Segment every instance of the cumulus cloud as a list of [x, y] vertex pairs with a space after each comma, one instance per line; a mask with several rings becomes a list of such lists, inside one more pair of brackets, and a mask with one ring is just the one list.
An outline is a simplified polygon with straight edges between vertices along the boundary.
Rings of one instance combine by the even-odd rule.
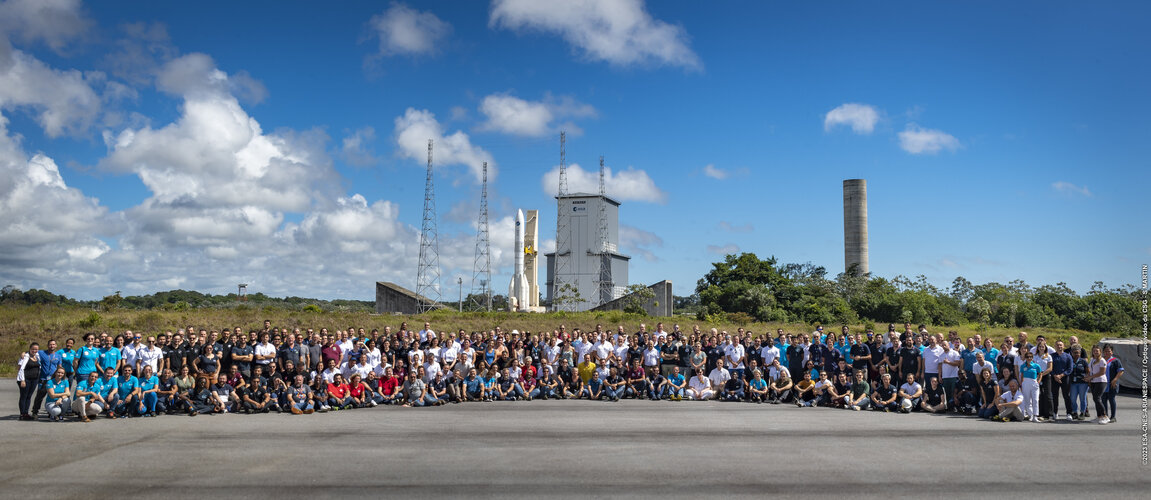
[[[99, 114], [101, 107], [101, 99], [83, 73], [75, 70], [57, 70], [49, 67], [39, 60], [22, 51], [13, 49], [0, 36], [0, 109], [7, 110], [22, 108], [33, 112], [36, 120], [49, 136], [57, 137], [66, 133], [78, 135], [88, 130]], [[89, 76], [102, 81], [103, 75], [95, 72]]]
[[903, 131], [898, 133], [901, 148], [911, 154], [935, 154], [944, 149], [954, 151], [961, 147], [958, 139], [951, 135], [939, 130], [923, 128], [911, 122]]
[[395, 137], [398, 148], [397, 155], [415, 160], [421, 165], [425, 164], [427, 156], [427, 140], [434, 140], [433, 155], [433, 162], [438, 167], [454, 165], [463, 165], [468, 168], [477, 184], [482, 181], [483, 162], [487, 162], [489, 180], [494, 180], [497, 172], [496, 164], [490, 153], [482, 148], [472, 144], [470, 137], [461, 130], [445, 136], [443, 128], [430, 111], [408, 108], [404, 115], [395, 119]]
[[[605, 190], [607, 195], [619, 201], [638, 201], [664, 204], [667, 199], [667, 193], [658, 187], [646, 171], [630, 167], [617, 173], [609, 167], [605, 167]], [[572, 164], [567, 167], [568, 193], [599, 193], [599, 170], [585, 170], [577, 164]], [[559, 166], [557, 165], [543, 175], [542, 181], [543, 191], [553, 197], [558, 191]]]
[[879, 119], [879, 112], [872, 105], [853, 103], [845, 103], [831, 110], [825, 115], [824, 126], [825, 131], [829, 131], [839, 125], [849, 126], [855, 134], [869, 134], [873, 132], [875, 126]]
[[379, 38], [379, 56], [408, 55], [413, 56], [435, 54], [438, 50], [438, 44], [448, 37], [452, 30], [451, 25], [438, 18], [434, 13], [415, 10], [402, 3], [392, 3], [388, 9], [372, 17], [369, 23], [373, 36]]
[[39, 284], [61, 281], [92, 282], [105, 270], [95, 261], [110, 250], [110, 246], [96, 235], [111, 235], [118, 231], [116, 220], [96, 199], [88, 197], [77, 189], [67, 186], [53, 159], [41, 153], [28, 156], [19, 145], [19, 138], [9, 134], [7, 118], [0, 114], [0, 213], [5, 214], [0, 219], [0, 275], [18, 283]]
[[719, 228], [724, 231], [734, 233], [746, 233], [750, 232], [754, 230], [754, 226], [750, 223], [745, 224], [737, 226], [732, 224], [727, 221], [721, 221], [718, 225]]
[[352, 132], [343, 138], [341, 153], [344, 160], [353, 165], [363, 167], [379, 164], [379, 160], [376, 156], [372, 144], [375, 140], [375, 129], [369, 125]]
[[7, 34], [27, 43], [42, 41], [55, 52], [62, 52], [70, 42], [82, 36], [92, 24], [83, 11], [80, 0], [8, 0], [0, 4], [0, 36]]
[[722, 246], [708, 245], [706, 249], [709, 253], [716, 255], [724, 256], [732, 254], [738, 254], [740, 251], [740, 246], [730, 243]]
[[1068, 195], [1081, 195], [1087, 197], [1092, 197], [1093, 193], [1089, 190], [1087, 186], [1079, 186], [1069, 182], [1063, 181], [1057, 181], [1050, 186], [1057, 192]]
[[502, 28], [520, 32], [539, 32], [559, 35], [584, 58], [593, 61], [604, 61], [617, 66], [672, 66], [695, 70], [702, 69], [702, 63], [690, 47], [688, 34], [682, 27], [654, 19], [648, 12], [642, 0], [580, 0], [558, 1], [523, 0], [493, 0], [489, 21], [491, 28]]
[[493, 131], [514, 135], [540, 137], [555, 133], [561, 128], [578, 135], [581, 131], [572, 122], [556, 125], [553, 121], [568, 118], [596, 117], [596, 110], [592, 106], [580, 103], [572, 98], [567, 96], [557, 99], [549, 95], [540, 101], [529, 101], [507, 94], [495, 94], [484, 97], [478, 110], [486, 116], [487, 120], [480, 126], [480, 130]]
[[654, 247], [662, 247], [664, 242], [659, 236], [652, 232], [643, 230], [635, 227], [624, 224], [620, 224], [619, 229], [619, 245], [622, 250], [626, 252], [640, 257], [649, 262], [655, 262], [659, 260], [652, 249]]

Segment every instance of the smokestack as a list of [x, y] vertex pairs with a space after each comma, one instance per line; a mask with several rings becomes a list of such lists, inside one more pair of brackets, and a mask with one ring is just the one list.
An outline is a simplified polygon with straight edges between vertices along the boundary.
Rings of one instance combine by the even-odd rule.
[[866, 275], [869, 271], [868, 242], [867, 215], [867, 188], [865, 179], [848, 179], [843, 181], [844, 236], [845, 272], [855, 265], [858, 275]]

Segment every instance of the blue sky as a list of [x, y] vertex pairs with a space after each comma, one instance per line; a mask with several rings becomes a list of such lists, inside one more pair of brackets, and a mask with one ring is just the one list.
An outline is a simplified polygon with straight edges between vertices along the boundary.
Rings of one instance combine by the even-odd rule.
[[554, 238], [554, 180], [560, 130], [567, 130], [573, 189], [591, 188], [600, 154], [612, 171], [609, 193], [621, 200], [621, 234], [633, 284], [671, 279], [682, 295], [728, 250], [843, 269], [841, 180], [868, 178], [871, 272], [882, 277], [925, 275], [940, 287], [961, 275], [976, 283], [1022, 279], [1035, 286], [1063, 282], [1083, 293], [1098, 279], [1113, 287], [1138, 281], [1139, 265], [1151, 261], [1151, 233], [1146, 215], [1151, 104], [1147, 96], [1151, 36], [1139, 24], [1149, 16], [1146, 3], [984, 2], [950, 5], [896, 2], [826, 6], [807, 2], [650, 2], [628, 0], [448, 2], [198, 2], [102, 2], [9, 0], [0, 4], [0, 208], [0, 282], [87, 298], [181, 288], [226, 293], [241, 281], [266, 294], [371, 299], [376, 279], [414, 287], [422, 201], [426, 139], [436, 137], [436, 184], [444, 295], [455, 297], [457, 275], [471, 283], [480, 161], [491, 162], [490, 211], [495, 290], [502, 291], [510, 275], [514, 209], [540, 209], [544, 247]]

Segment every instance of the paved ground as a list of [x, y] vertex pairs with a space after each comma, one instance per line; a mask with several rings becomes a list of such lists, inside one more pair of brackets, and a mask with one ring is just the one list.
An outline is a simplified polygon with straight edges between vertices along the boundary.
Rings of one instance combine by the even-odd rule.
[[1122, 396], [1118, 424], [1102, 426], [1088, 423], [998, 423], [966, 417], [889, 414], [732, 403], [543, 401], [512, 403], [474, 403], [422, 409], [385, 407], [302, 416], [291, 415], [166, 417], [81, 423], [22, 422], [15, 420], [16, 386], [10, 379], [0, 382], [0, 413], [12, 415], [0, 421], [0, 498], [304, 497], [367, 496], [503, 498], [514, 497], [759, 497], [767, 495], [835, 497], [882, 496], [996, 497], [1006, 495], [1094, 498], [1145, 498], [1151, 486], [1151, 469], [1140, 464], [1140, 399]]

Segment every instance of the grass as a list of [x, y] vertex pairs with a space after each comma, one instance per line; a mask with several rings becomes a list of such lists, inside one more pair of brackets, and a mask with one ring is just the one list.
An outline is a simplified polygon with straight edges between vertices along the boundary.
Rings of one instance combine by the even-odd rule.
[[[740, 326], [755, 333], [773, 332], [780, 328], [792, 333], [813, 331], [812, 325], [749, 322], [744, 324], [725, 322], [706, 323], [687, 316], [659, 318], [616, 312], [547, 313], [542, 314], [499, 312], [459, 313], [452, 311], [438, 311], [422, 315], [376, 315], [363, 312], [331, 311], [306, 311], [267, 307], [263, 308], [244, 306], [229, 308], [190, 309], [179, 311], [147, 310], [127, 310], [95, 311], [84, 307], [44, 305], [22, 306], [3, 305], [0, 311], [0, 376], [15, 376], [15, 362], [31, 341], [43, 343], [54, 338], [62, 345], [66, 338], [75, 338], [80, 345], [85, 332], [123, 333], [124, 329], [151, 335], [189, 325], [215, 330], [238, 326], [246, 330], [261, 328], [264, 320], [269, 318], [274, 326], [287, 327], [345, 329], [352, 326], [369, 330], [390, 325], [395, 331], [404, 320], [412, 327], [422, 327], [423, 321], [430, 321], [436, 330], [464, 330], [469, 332], [499, 327], [534, 332], [551, 331], [563, 324], [570, 330], [576, 328], [591, 330], [598, 322], [611, 330], [622, 324], [627, 332], [635, 332], [641, 322], [654, 331], [656, 323], [662, 321], [669, 331], [677, 322], [685, 332], [697, 325], [705, 331], [712, 327], [733, 332]], [[1037, 328], [1024, 328], [1033, 338], [1042, 333], [1052, 342], [1077, 335], [1082, 345], [1089, 346], [1110, 335], [1076, 330]], [[964, 339], [978, 332], [978, 324], [965, 324], [957, 327], [927, 326], [933, 332], [958, 331]], [[983, 332], [983, 336], [995, 339], [996, 343], [1005, 336], [1017, 334], [1021, 329], [994, 327]], [[848, 325], [853, 332], [862, 332], [867, 324]], [[825, 330], [838, 331], [840, 325], [826, 325]], [[877, 331], [884, 325], [875, 325]]]

